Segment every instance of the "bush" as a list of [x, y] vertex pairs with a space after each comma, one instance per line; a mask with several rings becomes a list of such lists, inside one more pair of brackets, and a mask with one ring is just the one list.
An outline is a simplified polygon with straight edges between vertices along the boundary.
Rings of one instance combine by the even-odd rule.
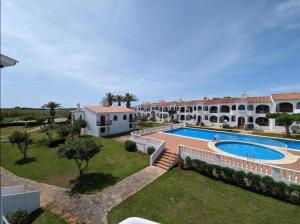
[[66, 139], [56, 139], [58, 140], [53, 140], [47, 145], [51, 148], [54, 148], [59, 146], [60, 144], [64, 144]]
[[148, 147], [147, 149], [147, 153], [148, 155], [152, 155], [155, 151], [155, 148], [153, 147]]
[[136, 143], [130, 140], [126, 140], [128, 141], [125, 141], [125, 147], [126, 151], [133, 152], [137, 150], [136, 145]]
[[178, 119], [173, 119], [172, 122], [173, 124], [177, 124], [180, 123]]
[[7, 216], [8, 222], [11, 224], [20, 224], [25, 223], [28, 218], [28, 214], [26, 210], [18, 209], [17, 210], [11, 213], [8, 213]]
[[224, 124], [223, 123], [222, 128], [229, 129], [232, 127], [228, 124]]
[[252, 124], [247, 124], [246, 129], [248, 130], [252, 130], [254, 127], [254, 125]]
[[190, 157], [189, 156], [185, 158], [185, 164], [187, 167], [191, 167], [191, 163], [192, 161]]
[[300, 133], [300, 127], [295, 125], [291, 127], [292, 132], [295, 134], [296, 134]]
[[[213, 178], [217, 180], [221, 180], [227, 183], [241, 187], [254, 192], [262, 194], [294, 204], [300, 205], [300, 186], [291, 184], [290, 186], [283, 182], [277, 182], [269, 176], [262, 177], [259, 175], [254, 174], [250, 172], [246, 173], [242, 171], [237, 171], [233, 169], [216, 165], [209, 164], [205, 162], [198, 160], [190, 160], [191, 167], [197, 172], [209, 177]], [[186, 161], [187, 162], [187, 156]]]

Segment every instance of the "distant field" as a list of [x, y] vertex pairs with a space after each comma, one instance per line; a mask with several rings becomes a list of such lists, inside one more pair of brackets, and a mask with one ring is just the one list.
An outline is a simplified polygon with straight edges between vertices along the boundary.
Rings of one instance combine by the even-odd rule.
[[[24, 108], [23, 108], [3, 108], [5, 109], [1, 109], [1, 111], [0, 115], [4, 118], [2, 122], [4, 123], [9, 122], [21, 120], [35, 120], [44, 119], [48, 117], [49, 117], [49, 110], [47, 109]], [[65, 109], [57, 109], [56, 112], [56, 117], [67, 117], [72, 109], [73, 108], [67, 108]]]

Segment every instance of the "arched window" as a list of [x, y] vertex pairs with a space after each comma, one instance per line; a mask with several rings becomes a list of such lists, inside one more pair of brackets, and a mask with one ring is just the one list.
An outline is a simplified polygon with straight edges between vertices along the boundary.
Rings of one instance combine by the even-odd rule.
[[220, 112], [223, 113], [229, 113], [230, 111], [230, 107], [226, 105], [222, 105], [220, 108]]
[[277, 104], [276, 108], [276, 112], [293, 112], [293, 105], [291, 103], [285, 102], [283, 103], [281, 103]]
[[208, 120], [208, 116], [206, 114], [205, 119], [206, 120]]
[[[123, 116], [123, 120], [127, 120], [127, 115], [125, 113]], [[152, 112], [151, 111], [151, 113], [152, 113]]]
[[186, 118], [187, 122], [188, 121], [192, 119], [194, 118], [190, 115], [187, 115]]
[[232, 122], [235, 122], [236, 120], [236, 116], [232, 116], [231, 119]]
[[[117, 121], [118, 119], [117, 115], [114, 115], [113, 118], [114, 121]], [[147, 115], [148, 117], [148, 114]], [[150, 115], [150, 114], [149, 113], [149, 115]]]
[[253, 105], [248, 105], [247, 110], [249, 111], [253, 111], [254, 109]]
[[202, 107], [200, 106], [198, 106], [197, 110], [200, 111], [202, 110]]
[[210, 113], [218, 113], [218, 107], [214, 106], [210, 107]]
[[257, 118], [256, 118], [255, 122], [257, 125], [264, 126], [268, 126], [269, 124], [269, 119], [265, 117], [259, 117]]
[[236, 110], [236, 105], [232, 105], [232, 110]]
[[204, 111], [208, 111], [208, 106], [205, 106], [204, 109]]
[[256, 113], [259, 114], [264, 114], [269, 113], [270, 110], [268, 105], [258, 105], [256, 108]]
[[300, 103], [299, 101], [296, 105], [296, 109], [300, 109]]
[[225, 123], [230, 121], [229, 117], [227, 116], [221, 116], [219, 119], [219, 123]]
[[238, 110], [243, 111], [245, 110], [245, 105], [239, 105], [238, 108]]
[[181, 107], [180, 110], [180, 112], [185, 112], [185, 107]]
[[253, 123], [253, 117], [248, 117], [248, 123]]
[[215, 123], [219, 122], [218, 121], [218, 120], [217, 116], [211, 116], [210, 118], [210, 122]]

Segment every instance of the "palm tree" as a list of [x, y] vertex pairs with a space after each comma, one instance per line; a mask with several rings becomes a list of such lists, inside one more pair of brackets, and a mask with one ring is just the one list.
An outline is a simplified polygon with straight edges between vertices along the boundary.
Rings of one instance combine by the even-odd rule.
[[131, 102], [132, 102], [138, 101], [138, 99], [135, 95], [128, 93], [126, 93], [124, 97], [124, 102], [126, 102], [126, 107], [129, 108], [131, 107]]
[[102, 100], [108, 102], [109, 106], [112, 106], [113, 102], [114, 102], [115, 98], [113, 94], [109, 92], [108, 94], [107, 92], [105, 98], [104, 96]]
[[124, 101], [124, 97], [121, 95], [116, 95], [115, 98], [115, 102], [117, 102], [118, 106], [121, 106], [121, 103], [125, 102]]
[[51, 123], [54, 123], [54, 120], [56, 112], [55, 109], [60, 107], [61, 105], [58, 103], [52, 101], [48, 102], [47, 107], [48, 108], [51, 110], [49, 111]]

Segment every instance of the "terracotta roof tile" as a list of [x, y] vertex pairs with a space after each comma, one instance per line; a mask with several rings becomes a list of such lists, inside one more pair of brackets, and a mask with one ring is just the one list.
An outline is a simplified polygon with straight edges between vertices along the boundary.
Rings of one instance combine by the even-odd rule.
[[119, 113], [123, 112], [134, 113], [135, 111], [131, 109], [121, 106], [106, 106], [108, 107], [104, 106], [86, 106], [85, 108], [92, 111], [96, 113]]
[[230, 103], [233, 103], [238, 102], [242, 99], [240, 98], [236, 98], [226, 97], [224, 98], [217, 98], [209, 99], [205, 101], [204, 102], [205, 105], [212, 104]]
[[246, 100], [248, 103], [270, 103], [272, 102], [271, 97], [267, 96], [261, 96], [257, 97], [247, 97]]
[[293, 92], [289, 93], [284, 93], [272, 94], [272, 97], [274, 101], [287, 100], [300, 100], [300, 92]]

